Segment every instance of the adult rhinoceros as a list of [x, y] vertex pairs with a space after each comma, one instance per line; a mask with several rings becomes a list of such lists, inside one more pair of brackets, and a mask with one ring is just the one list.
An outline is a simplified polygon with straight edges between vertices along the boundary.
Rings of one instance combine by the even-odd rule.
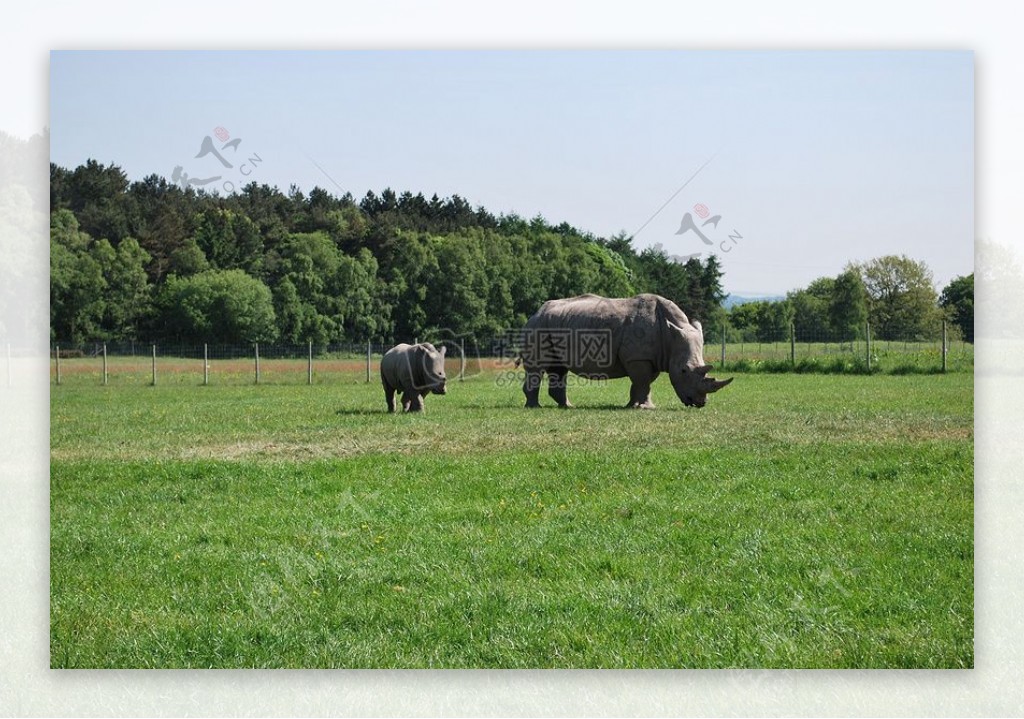
[[733, 379], [719, 381], [707, 376], [712, 367], [703, 362], [703, 332], [699, 321], [691, 322], [676, 304], [658, 295], [644, 294], [629, 298], [614, 299], [589, 294], [576, 297], [548, 301], [528, 320], [522, 339], [521, 360], [527, 373], [523, 387], [527, 407], [540, 407], [538, 399], [542, 373], [548, 372], [549, 395], [562, 407], [572, 407], [566, 396], [566, 373], [570, 372], [586, 378], [607, 379], [629, 377], [632, 383], [628, 408], [654, 409], [650, 394], [651, 383], [662, 372], [668, 372], [673, 387], [684, 405], [704, 407], [708, 395], [729, 384]]

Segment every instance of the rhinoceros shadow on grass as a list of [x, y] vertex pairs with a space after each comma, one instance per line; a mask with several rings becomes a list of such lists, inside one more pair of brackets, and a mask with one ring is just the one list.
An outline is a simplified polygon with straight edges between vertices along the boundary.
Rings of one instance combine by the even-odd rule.
[[566, 376], [569, 372], [587, 378], [603, 379], [630, 378], [631, 384], [628, 408], [654, 409], [650, 394], [651, 384], [662, 372], [666, 372], [678, 397], [685, 406], [704, 407], [708, 394], [715, 393], [732, 382], [732, 378], [720, 381], [708, 376], [712, 366], [703, 363], [704, 342], [702, 326], [698, 321], [691, 322], [676, 304], [659, 295], [643, 294], [630, 298], [607, 298], [587, 293], [577, 297], [548, 301], [529, 319], [523, 332], [520, 359], [526, 373], [523, 388], [528, 408], [540, 407], [539, 392], [543, 373], [548, 374], [548, 393], [561, 408], [571, 407], [566, 390]]
[[367, 416], [381, 414], [381, 410], [374, 410], [362, 408], [341, 408], [336, 410], [335, 409], [335, 414], [341, 416]]

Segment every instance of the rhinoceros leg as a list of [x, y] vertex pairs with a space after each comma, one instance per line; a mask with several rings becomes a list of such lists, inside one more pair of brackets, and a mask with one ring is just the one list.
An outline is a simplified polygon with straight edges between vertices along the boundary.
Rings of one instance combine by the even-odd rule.
[[414, 412], [421, 411], [423, 408], [422, 398], [418, 392], [414, 390], [409, 390], [407, 391], [403, 391], [402, 402], [404, 411], [409, 412]]
[[561, 408], [571, 408], [573, 405], [568, 401], [566, 393], [566, 381], [567, 369], [560, 367], [558, 368], [549, 368], [548, 373], [548, 394]]
[[657, 375], [650, 362], [633, 362], [626, 365], [627, 373], [631, 381], [630, 398], [627, 408], [644, 409], [654, 409], [655, 407], [650, 397], [651, 384]]
[[539, 393], [542, 377], [542, 371], [527, 369], [523, 387], [523, 391], [526, 396], [526, 408], [539, 408]]
[[395, 412], [395, 397], [396, 389], [384, 381], [383, 386], [389, 414]]

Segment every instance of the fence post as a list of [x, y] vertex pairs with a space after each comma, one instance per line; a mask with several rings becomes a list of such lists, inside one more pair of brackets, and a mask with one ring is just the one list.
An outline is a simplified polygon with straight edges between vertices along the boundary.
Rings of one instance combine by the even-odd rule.
[[795, 323], [791, 321], [790, 326], [790, 357], [791, 365], [795, 365]]
[[209, 369], [208, 348], [208, 344], [204, 342], [204, 356], [203, 360], [204, 372], [204, 378], [203, 382], [204, 386], [208, 386], [209, 376]]
[[259, 385], [260, 375], [259, 350], [258, 342], [254, 343], [255, 349], [255, 384]]
[[721, 360], [720, 362], [722, 370], [725, 368], [726, 360], [726, 347], [727, 325], [724, 320], [721, 329], [722, 333], [721, 344]]
[[871, 368], [871, 351], [870, 346], [871, 342], [870, 325], [866, 320], [865, 325], [866, 349], [866, 365], [868, 372]]
[[60, 358], [59, 345], [55, 345], [56, 369], [56, 384], [59, 386], [61, 383], [61, 377]]
[[107, 359], [107, 347], [105, 343], [103, 343], [102, 348], [102, 370], [103, 374], [102, 383], [104, 386], [107, 385], [108, 380]]
[[460, 382], [464, 381], [465, 357], [465, 349], [464, 338], [460, 338], [460, 361], [459, 380]]
[[942, 320], [942, 371], [944, 374], [947, 370], [947, 353], [948, 349], [947, 344], [947, 328], [946, 321]]
[[366, 366], [366, 381], [368, 384], [371, 380], [372, 347], [371, 342], [368, 338], [367, 343]]
[[313, 361], [312, 342], [313, 341], [309, 340], [308, 347], [308, 354], [307, 377], [307, 384], [312, 386], [313, 380]]
[[156, 386], [156, 361], [157, 353], [156, 346], [154, 343], [152, 346], [152, 386]]

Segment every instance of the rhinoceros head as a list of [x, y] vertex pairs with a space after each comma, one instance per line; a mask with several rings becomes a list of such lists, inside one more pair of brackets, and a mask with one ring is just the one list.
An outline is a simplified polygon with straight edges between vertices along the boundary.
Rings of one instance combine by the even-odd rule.
[[703, 363], [703, 334], [701, 324], [695, 320], [689, 326], [680, 327], [669, 321], [668, 327], [671, 338], [669, 372], [671, 383], [681, 401], [687, 406], [704, 407], [708, 394], [718, 391], [732, 382], [732, 378], [720, 381], [708, 376], [712, 366]]
[[446, 348], [443, 344], [439, 350], [429, 343], [421, 343], [418, 348], [420, 366], [422, 370], [422, 379], [418, 382], [421, 388], [426, 389], [435, 394], [446, 394], [446, 385], [445, 362]]

